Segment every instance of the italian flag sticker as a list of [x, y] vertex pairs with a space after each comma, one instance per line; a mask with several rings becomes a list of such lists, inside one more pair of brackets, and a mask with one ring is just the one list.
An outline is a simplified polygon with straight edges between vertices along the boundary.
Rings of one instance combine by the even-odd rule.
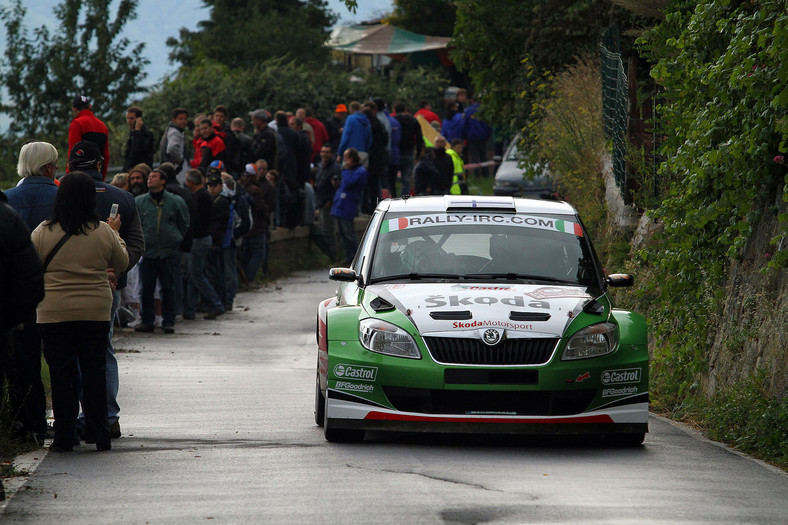
[[560, 220], [556, 220], [555, 225], [555, 229], [561, 232], [573, 234], [582, 237], [583, 233], [580, 224], [571, 222], [568, 222]]
[[380, 232], [383, 233], [389, 233], [387, 232], [402, 230], [407, 228], [409, 223], [408, 219], [404, 217], [400, 218], [387, 220], [382, 223]]

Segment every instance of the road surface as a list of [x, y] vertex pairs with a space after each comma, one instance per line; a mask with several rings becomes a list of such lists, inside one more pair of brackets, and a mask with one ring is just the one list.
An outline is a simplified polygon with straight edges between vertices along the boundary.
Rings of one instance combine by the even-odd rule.
[[0, 516], [1, 523], [102, 524], [291, 523], [788, 523], [788, 475], [718, 445], [654, 416], [643, 448], [617, 448], [575, 439], [559, 441], [549, 438], [471, 437], [407, 434], [374, 434], [361, 444], [330, 444], [313, 421], [316, 303], [336, 289], [324, 271], [300, 273], [263, 290], [240, 294], [233, 311], [215, 321], [189, 321], [177, 324], [175, 335], [122, 333], [117, 340], [121, 377], [120, 407], [123, 437], [113, 441], [113, 451], [101, 453], [84, 444], [73, 453], [46, 453], [43, 449], [28, 457], [40, 460]]

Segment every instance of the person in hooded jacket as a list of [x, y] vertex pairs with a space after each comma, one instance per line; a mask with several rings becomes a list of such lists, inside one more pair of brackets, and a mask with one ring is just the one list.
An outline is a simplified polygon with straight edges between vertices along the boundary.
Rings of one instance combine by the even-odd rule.
[[331, 211], [331, 215], [336, 218], [341, 239], [345, 252], [344, 265], [349, 267], [355, 256], [358, 244], [354, 224], [354, 220], [358, 212], [358, 207], [362, 197], [362, 193], [367, 183], [368, 171], [362, 166], [358, 152], [353, 147], [344, 151], [342, 174], [340, 184], [335, 194]]

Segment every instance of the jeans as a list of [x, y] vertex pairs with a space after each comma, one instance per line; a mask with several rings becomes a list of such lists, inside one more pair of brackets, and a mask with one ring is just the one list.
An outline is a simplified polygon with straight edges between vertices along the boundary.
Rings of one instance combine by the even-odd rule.
[[153, 326], [155, 318], [154, 295], [157, 279], [161, 286], [162, 318], [162, 327], [173, 327], [175, 322], [175, 296], [174, 286], [175, 268], [180, 262], [180, 251], [166, 258], [152, 258], [142, 257], [140, 264], [140, 279], [142, 284], [141, 303], [141, 319], [143, 325]]
[[184, 315], [188, 316], [192, 316], [196, 315], [198, 299], [201, 296], [207, 307], [212, 311], [224, 311], [224, 306], [217, 293], [209, 281], [206, 275], [206, 262], [209, 250], [211, 246], [212, 240], [210, 236], [206, 236], [198, 239], [193, 239], [192, 249], [190, 253], [189, 272], [189, 282], [187, 290], [186, 304], [184, 310]]
[[212, 287], [216, 292], [217, 295], [224, 308], [225, 287], [223, 250], [212, 246], [207, 255], [205, 270], [206, 276]]
[[185, 272], [184, 263], [186, 258], [183, 254], [180, 258], [179, 263], [175, 266], [174, 285], [174, 289], [175, 311], [176, 315], [183, 313], [185, 304], [185, 291], [186, 283], [184, 277]]
[[341, 241], [345, 251], [344, 266], [349, 267], [354, 259], [358, 243], [353, 220], [339, 217], [336, 217]]
[[[414, 165], [414, 155], [401, 155], [400, 158], [401, 184], [401, 191], [400, 196], [406, 196], [410, 194]], [[396, 196], [396, 192], [392, 189], [392, 196]]]
[[112, 344], [112, 340], [114, 333], [114, 323], [120, 304], [120, 299], [121, 293], [118, 289], [113, 292], [113, 298], [111, 320], [107, 339], [106, 360], [106, 369], [107, 413], [108, 421], [110, 425], [116, 422], [119, 418], [119, 413], [120, 409], [117, 401], [117, 397], [119, 386], [119, 370], [114, 348]]
[[50, 371], [53, 410], [55, 419], [55, 430], [54, 443], [59, 446], [70, 449], [74, 443], [79, 403], [78, 374], [81, 369], [82, 379], [83, 405], [85, 416], [87, 438], [101, 444], [110, 442], [109, 424], [107, 418], [107, 398], [106, 359], [109, 322], [91, 321], [73, 321], [69, 322], [39, 324], [44, 346], [44, 352]]
[[[106, 366], [106, 382], [107, 414], [108, 424], [111, 425], [118, 421], [120, 408], [117, 402], [117, 397], [119, 386], [119, 371], [112, 340], [114, 333], [114, 323], [120, 304], [120, 299], [121, 293], [119, 289], [113, 292], [113, 300], [111, 312], [111, 319], [108, 332], [107, 343], [105, 354]], [[81, 369], [80, 371], [80, 386], [78, 394], [79, 400], [84, 404], [84, 399], [81, 386]], [[84, 412], [79, 415], [79, 425], [84, 425], [84, 421], [85, 417]]]
[[265, 258], [267, 249], [267, 231], [257, 235], [245, 238], [243, 243], [244, 253], [244, 275], [249, 283], [253, 282], [257, 273]]
[[224, 292], [223, 297], [225, 308], [232, 305], [238, 288], [237, 265], [237, 248], [233, 241], [229, 248], [222, 249], [223, 257]]

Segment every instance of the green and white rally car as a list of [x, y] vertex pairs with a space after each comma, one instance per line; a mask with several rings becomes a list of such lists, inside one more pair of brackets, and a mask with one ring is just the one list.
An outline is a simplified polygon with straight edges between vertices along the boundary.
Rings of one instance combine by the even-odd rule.
[[352, 268], [333, 268], [329, 278], [341, 282], [336, 295], [321, 302], [318, 311], [318, 358], [314, 416], [329, 441], [363, 440], [365, 430], [553, 434], [606, 434], [626, 444], [641, 444], [648, 429], [648, 361], [646, 321], [642, 315], [614, 308], [607, 287], [632, 285], [630, 275], [605, 276], [577, 212], [566, 203], [505, 197], [444, 196], [381, 201], [361, 241]]

